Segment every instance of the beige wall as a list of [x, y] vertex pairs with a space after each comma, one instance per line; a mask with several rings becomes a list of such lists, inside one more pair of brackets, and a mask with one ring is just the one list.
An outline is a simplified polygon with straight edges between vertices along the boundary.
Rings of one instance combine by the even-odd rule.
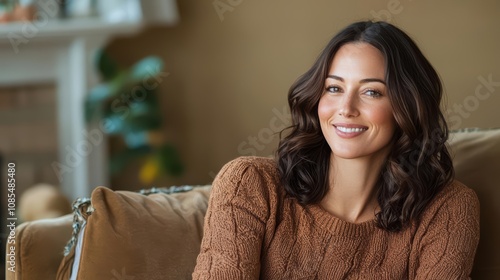
[[[253, 148], [260, 155], [271, 155], [275, 149], [277, 141], [270, 138], [269, 132], [288, 122], [283, 111], [289, 86], [302, 73], [306, 71], [327, 41], [341, 28], [354, 21], [380, 17], [398, 25], [414, 38], [442, 77], [448, 98], [447, 104], [450, 111], [450, 124], [453, 128], [472, 127], [500, 127], [500, 33], [500, 2], [495, 0], [481, 1], [464, 0], [460, 1], [403, 0], [323, 1], [285, 0], [274, 1], [256, 0], [221, 0], [217, 1], [179, 0], [181, 20], [177, 26], [168, 28], [151, 28], [132, 38], [117, 39], [110, 44], [109, 49], [122, 64], [127, 65], [146, 55], [155, 54], [164, 58], [169, 76], [161, 83], [162, 100], [167, 132], [179, 148], [187, 167], [186, 174], [181, 178], [157, 182], [164, 185], [177, 184], [207, 184], [223, 164], [233, 158], [251, 153]], [[132, 176], [114, 181], [115, 188], [128, 188], [139, 185]], [[482, 79], [496, 81], [497, 85], [482, 88], [474, 95]], [[223, 9], [222, 5], [235, 5], [230, 10], [217, 12], [214, 3]], [[131, 166], [129, 176], [137, 171]], [[250, 145], [249, 137], [258, 140]]]

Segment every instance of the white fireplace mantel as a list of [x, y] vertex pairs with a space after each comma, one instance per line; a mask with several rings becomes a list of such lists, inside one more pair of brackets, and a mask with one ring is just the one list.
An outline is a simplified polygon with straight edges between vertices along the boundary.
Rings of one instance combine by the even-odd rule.
[[[58, 144], [59, 160], [52, 163], [52, 168], [59, 179], [63, 191], [71, 199], [90, 196], [92, 189], [99, 185], [109, 186], [109, 181], [106, 139], [100, 123], [89, 125], [84, 121], [84, 100], [90, 89], [99, 82], [95, 67], [95, 53], [107, 43], [112, 37], [120, 35], [131, 35], [138, 32], [148, 23], [147, 14], [139, 18], [118, 22], [111, 22], [96, 18], [84, 18], [42, 21], [30, 23], [15, 23], [0, 25], [0, 86], [10, 86], [54, 82], [57, 88], [57, 100]], [[148, 0], [147, 4], [161, 3], [162, 8], [168, 1], [167, 21], [174, 23], [177, 19], [175, 0], [170, 1], [160, 0], [156, 1]], [[143, 11], [152, 10], [159, 11], [153, 7], [146, 7]], [[157, 13], [154, 17], [159, 18]]]

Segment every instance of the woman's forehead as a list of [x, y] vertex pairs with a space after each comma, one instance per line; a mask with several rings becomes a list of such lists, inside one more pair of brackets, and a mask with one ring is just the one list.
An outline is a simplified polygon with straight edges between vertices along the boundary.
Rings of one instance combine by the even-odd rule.
[[385, 78], [385, 60], [383, 54], [377, 49], [371, 45], [366, 43], [350, 43], [342, 46], [335, 55], [331, 63], [328, 74], [343, 79], [344, 81], [355, 80], [375, 79], [384, 80]]

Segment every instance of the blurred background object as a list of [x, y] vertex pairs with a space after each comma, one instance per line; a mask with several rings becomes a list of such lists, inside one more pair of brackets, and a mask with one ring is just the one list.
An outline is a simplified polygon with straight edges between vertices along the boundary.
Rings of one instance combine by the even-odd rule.
[[[64, 15], [69, 18], [74, 17], [91, 17], [99, 15], [97, 6], [97, 2], [125, 2], [123, 1], [105, 1], [83, 0], [69, 0], [61, 3], [65, 10]], [[121, 7], [116, 7], [117, 10]], [[115, 11], [109, 11], [111, 13]]]
[[27, 189], [18, 200], [18, 216], [19, 222], [32, 221], [41, 219], [54, 218], [62, 216], [71, 213], [71, 203], [61, 192], [59, 188], [55, 186], [47, 184], [37, 184]]
[[[95, 56], [112, 38], [132, 36], [146, 29], [151, 24], [170, 28], [179, 21], [176, 0], [135, 0], [109, 1], [21, 0], [0, 2], [0, 84], [0, 152], [4, 157], [4, 167], [7, 162], [16, 161], [16, 196], [18, 204], [21, 196], [35, 185], [42, 183], [53, 185], [70, 201], [78, 197], [89, 196], [92, 189], [99, 185], [111, 186], [108, 164], [109, 156], [108, 140], [98, 123], [85, 123], [84, 102], [91, 89], [101, 81], [95, 65]], [[2, 217], [6, 217], [7, 185], [3, 180], [0, 184]], [[3, 249], [7, 227], [2, 227], [1, 232]], [[165, 135], [152, 130], [150, 135]], [[150, 175], [149, 180], [157, 177]], [[155, 154], [162, 154], [163, 149]]]
[[[95, 55], [114, 36], [131, 36], [143, 30], [152, 22], [157, 26], [171, 26], [179, 20], [175, 1], [147, 1], [131, 0], [113, 1], [114, 4], [106, 7], [96, 6], [97, 1], [32, 0], [34, 1], [3, 1], [1, 6], [5, 12], [12, 12], [15, 6], [31, 5], [36, 8], [35, 19], [31, 21], [23, 21], [11, 22], [0, 25], [0, 59], [4, 66], [0, 68], [0, 117], [5, 121], [0, 124], [6, 133], [0, 139], [0, 149], [8, 159], [17, 160], [20, 167], [18, 190], [21, 194], [28, 186], [42, 182], [61, 186], [63, 193], [71, 199], [88, 195], [96, 185], [110, 185], [108, 169], [108, 150], [106, 137], [100, 137], [103, 131], [93, 123], [87, 125], [84, 119], [84, 103], [85, 97], [93, 87], [99, 83], [99, 74], [95, 65]], [[91, 137], [97, 134], [100, 138], [97, 142]], [[110, 14], [121, 14], [119, 18]]]
[[119, 141], [123, 147], [115, 152], [111, 151], [109, 168], [111, 176], [121, 175], [122, 170], [131, 162], [139, 158], [146, 158], [146, 161], [138, 174], [142, 185], [147, 185], [164, 175], [178, 176], [183, 172], [183, 166], [175, 147], [166, 142], [162, 129], [163, 123], [157, 89], [161, 80], [160, 75], [169, 75], [163, 72], [163, 62], [158, 57], [150, 56], [142, 59], [129, 69], [121, 69], [105, 51], [100, 51], [97, 56], [96, 64], [103, 82], [94, 87], [86, 97], [85, 108], [87, 122], [100, 121], [104, 123], [104, 133], [114, 136], [120, 136], [114, 141], [116, 147]]
[[0, 23], [12, 22], [17, 21], [31, 21], [35, 19], [36, 9], [34, 5], [32, 0], [22, 0], [18, 1], [10, 0], [0, 0]]

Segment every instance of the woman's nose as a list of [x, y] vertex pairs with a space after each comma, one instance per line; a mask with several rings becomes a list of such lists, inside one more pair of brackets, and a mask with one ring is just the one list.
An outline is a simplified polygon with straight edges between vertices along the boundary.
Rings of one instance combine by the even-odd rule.
[[339, 108], [339, 115], [344, 117], [346, 118], [350, 118], [355, 117], [359, 115], [359, 112], [357, 108], [357, 101], [355, 95], [355, 94], [350, 93], [345, 93], [340, 101], [341, 102]]

